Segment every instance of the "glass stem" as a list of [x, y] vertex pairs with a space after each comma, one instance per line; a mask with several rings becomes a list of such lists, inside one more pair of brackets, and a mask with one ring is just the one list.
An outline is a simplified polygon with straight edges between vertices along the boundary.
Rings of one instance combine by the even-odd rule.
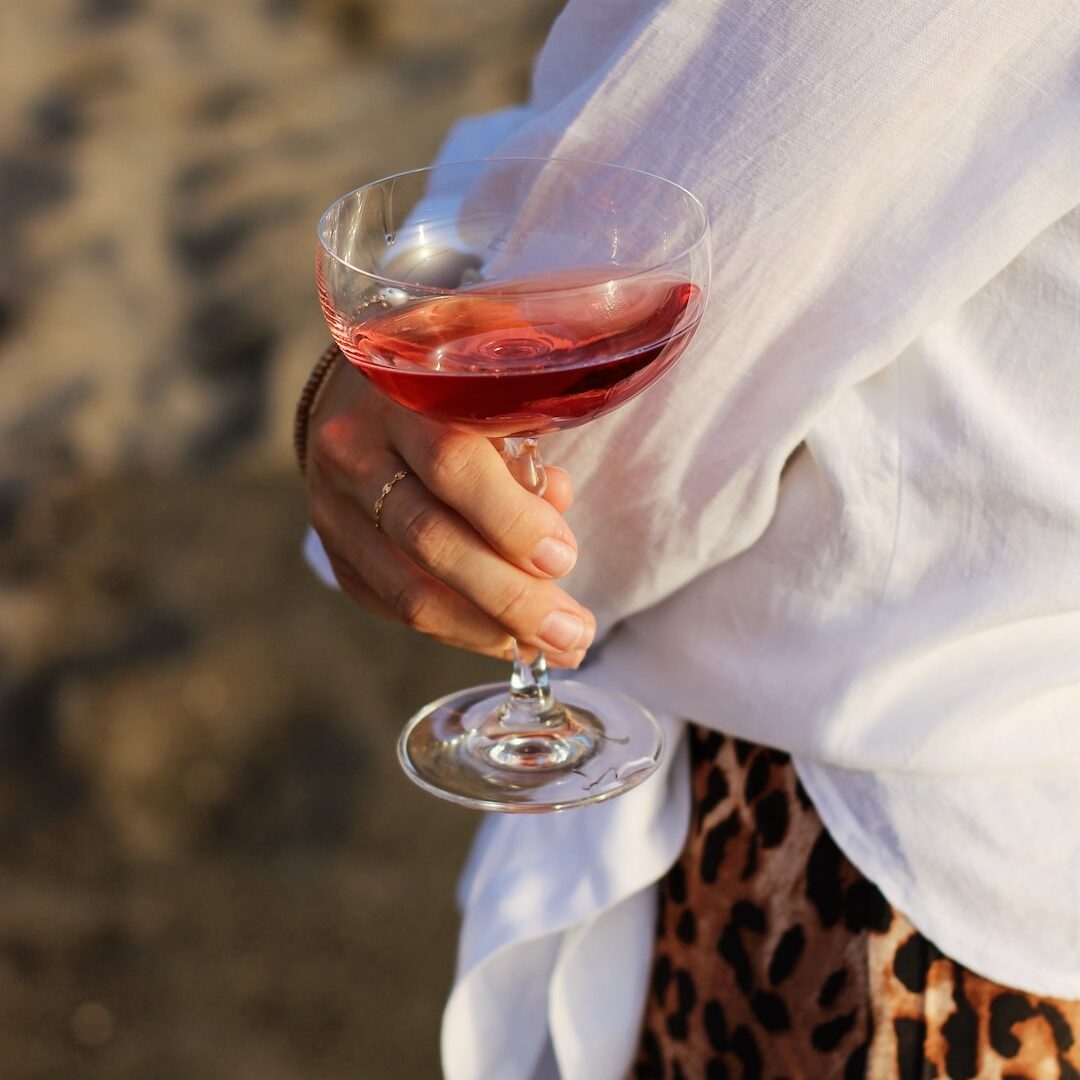
[[542, 496], [546, 488], [547, 481], [546, 474], [540, 455], [537, 437], [533, 436], [504, 438], [501, 454], [514, 478], [531, 493]]
[[533, 726], [547, 714], [551, 713], [556, 702], [550, 686], [547, 663], [542, 650], [530, 664], [522, 658], [519, 645], [515, 640], [513, 667], [510, 682], [510, 690], [503, 717], [504, 723], [514, 725], [515, 721]]
[[[547, 662], [541, 650], [530, 664], [523, 659], [517, 641], [515, 641], [513, 667], [508, 698], [501, 711], [500, 722], [509, 727], [523, 726], [536, 728], [537, 724], [562, 722], [562, 715], [550, 686]], [[512, 475], [521, 485], [534, 494], [542, 495], [546, 487], [546, 473], [541, 459], [537, 438], [533, 436], [504, 439], [501, 453]]]

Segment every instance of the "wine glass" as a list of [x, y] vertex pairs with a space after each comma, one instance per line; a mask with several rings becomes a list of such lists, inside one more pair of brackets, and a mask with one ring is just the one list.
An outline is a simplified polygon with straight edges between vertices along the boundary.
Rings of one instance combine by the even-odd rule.
[[[318, 224], [317, 281], [321, 305], [332, 335], [347, 359], [382, 392], [410, 410], [495, 440], [517, 480], [539, 495], [545, 483], [536, 437], [585, 422], [626, 402], [656, 380], [684, 350], [700, 321], [709, 288], [708, 218], [700, 202], [683, 187], [648, 173], [610, 164], [562, 159], [510, 158], [447, 164], [394, 175], [346, 194], [327, 209]], [[522, 812], [552, 811], [605, 800], [635, 787], [656, 768], [663, 746], [662, 729], [644, 707], [619, 693], [568, 680], [551, 683], [543, 654], [527, 664], [516, 648], [509, 688], [495, 683], [451, 694], [422, 708], [408, 723], [399, 741], [399, 757], [410, 778], [435, 795], [479, 809]]]

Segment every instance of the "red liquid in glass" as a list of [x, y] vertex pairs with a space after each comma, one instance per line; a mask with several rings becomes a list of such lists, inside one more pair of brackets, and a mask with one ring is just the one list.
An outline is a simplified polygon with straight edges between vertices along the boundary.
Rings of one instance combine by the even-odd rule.
[[343, 352], [376, 386], [399, 404], [432, 418], [496, 435], [538, 434], [582, 423], [627, 401], [657, 379], [683, 351], [701, 316], [700, 290], [685, 280], [659, 273], [612, 281], [611, 272], [594, 269], [476, 288], [445, 296], [416, 300], [353, 324], [343, 323], [340, 312], [331, 321]]

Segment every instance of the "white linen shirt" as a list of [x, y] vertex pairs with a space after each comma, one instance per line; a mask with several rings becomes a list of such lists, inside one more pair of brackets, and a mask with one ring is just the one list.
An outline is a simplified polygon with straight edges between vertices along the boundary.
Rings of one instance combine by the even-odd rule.
[[572, 471], [577, 495], [570, 517], [582, 554], [566, 585], [597, 613], [603, 640], [584, 677], [620, 686], [662, 715], [675, 749], [656, 778], [612, 803], [553, 816], [495, 815], [485, 822], [461, 887], [464, 923], [457, 981], [443, 1020], [444, 1069], [450, 1080], [602, 1079], [623, 1076], [634, 1053], [649, 964], [654, 883], [682, 849], [690, 800], [678, 716], [787, 750], [825, 823], [845, 854], [941, 949], [983, 976], [1036, 993], [1080, 999], [1080, 11], [1072, 0], [708, 0], [570, 0], [538, 59], [530, 106], [459, 124], [441, 158], [538, 154], [616, 161], [674, 178], [703, 199], [713, 226], [714, 284], [701, 330], [676, 367], [638, 400], [599, 421], [547, 439], [546, 458]]

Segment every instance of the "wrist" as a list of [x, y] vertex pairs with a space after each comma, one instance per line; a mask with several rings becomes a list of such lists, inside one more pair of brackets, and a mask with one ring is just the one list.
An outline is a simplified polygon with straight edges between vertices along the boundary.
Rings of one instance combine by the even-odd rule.
[[294, 448], [301, 473], [306, 472], [311, 431], [324, 416], [331, 415], [353, 398], [364, 380], [345, 359], [337, 345], [332, 343], [320, 356], [301, 392], [294, 415]]

